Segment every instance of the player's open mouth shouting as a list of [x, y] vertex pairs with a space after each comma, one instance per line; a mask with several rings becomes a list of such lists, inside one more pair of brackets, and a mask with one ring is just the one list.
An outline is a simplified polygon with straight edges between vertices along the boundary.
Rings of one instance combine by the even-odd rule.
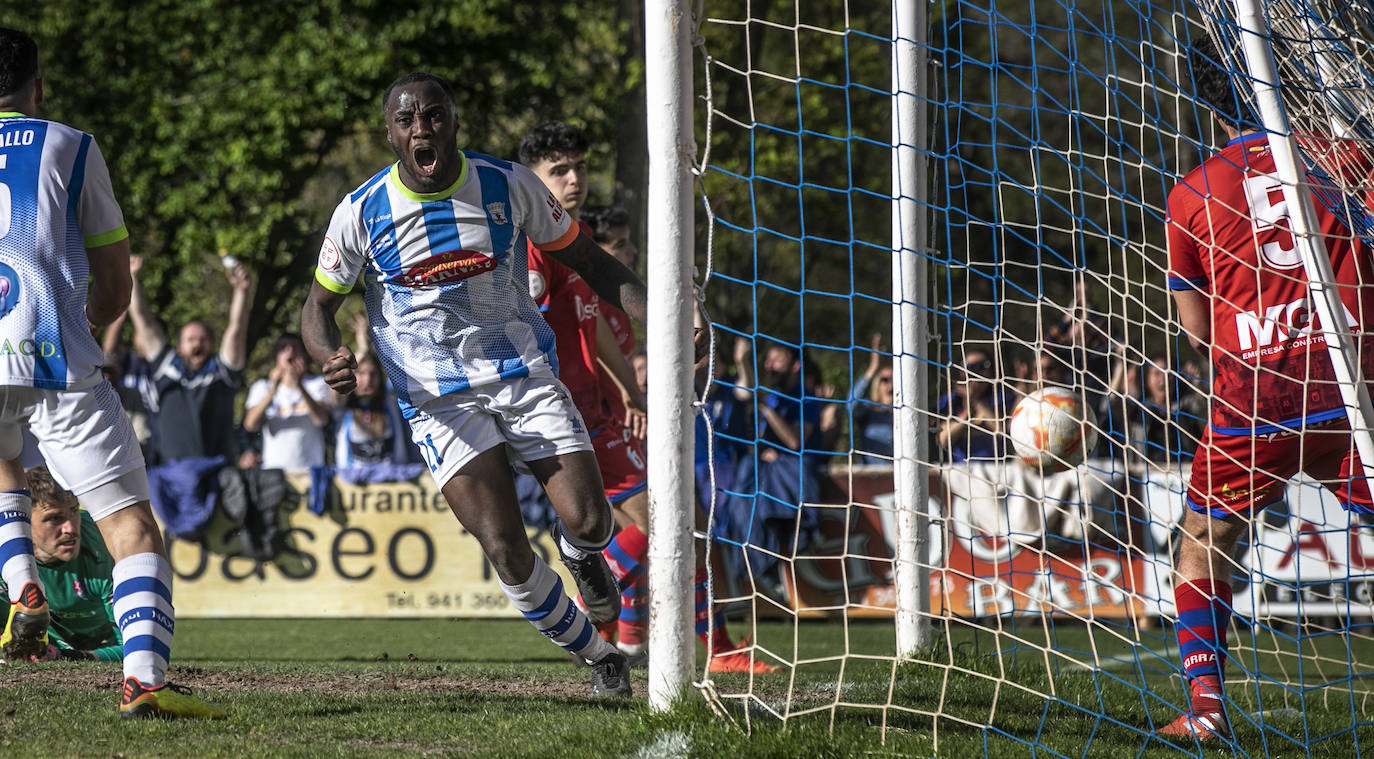
[[412, 147], [412, 157], [415, 167], [415, 171], [418, 176], [431, 177], [435, 175], [438, 165], [438, 151], [432, 146], [425, 144]]

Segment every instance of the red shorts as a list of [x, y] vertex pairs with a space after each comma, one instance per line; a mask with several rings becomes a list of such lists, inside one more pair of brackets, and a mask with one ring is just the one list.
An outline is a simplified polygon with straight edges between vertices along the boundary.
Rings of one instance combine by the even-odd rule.
[[1192, 510], [1219, 518], [1231, 515], [1245, 515], [1257, 508], [1261, 509], [1283, 498], [1287, 482], [1300, 470], [1331, 490], [1347, 509], [1362, 513], [1374, 513], [1374, 504], [1346, 423], [1344, 419], [1308, 428], [1305, 432], [1252, 436], [1227, 436], [1214, 434], [1210, 426], [1204, 432], [1193, 461], [1187, 503]]
[[646, 486], [646, 470], [643, 440], [633, 437], [628, 429], [612, 422], [593, 431], [591, 440], [601, 474], [606, 497], [614, 505], [644, 490]]

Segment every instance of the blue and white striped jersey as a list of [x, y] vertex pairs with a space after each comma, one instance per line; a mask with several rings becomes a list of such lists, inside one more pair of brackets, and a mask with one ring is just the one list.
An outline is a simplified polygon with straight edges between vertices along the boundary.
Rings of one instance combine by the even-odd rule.
[[85, 312], [89, 273], [86, 248], [112, 244], [128, 237], [102, 154], [92, 136], [62, 124], [13, 113], [0, 113], [0, 385], [59, 389], [88, 387], [101, 380], [102, 351], [90, 332]]
[[378, 173], [339, 202], [317, 260], [316, 281], [333, 292], [348, 293], [360, 272], [364, 272], [365, 302], [378, 355], [393, 384], [405, 418], [413, 418], [418, 407], [435, 398], [502, 379], [526, 376], [533, 371], [554, 372], [554, 336], [529, 295], [527, 258], [522, 235], [544, 250], [560, 250], [574, 241], [580, 230], [535, 174], [522, 165], [464, 151], [464, 165], [456, 183], [440, 193], [418, 194], [402, 185], [396, 164]]

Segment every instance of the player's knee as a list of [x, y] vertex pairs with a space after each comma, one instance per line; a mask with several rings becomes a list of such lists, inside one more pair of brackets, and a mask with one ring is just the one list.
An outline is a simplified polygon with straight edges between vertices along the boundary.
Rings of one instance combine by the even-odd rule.
[[518, 585], [528, 579], [534, 568], [533, 553], [527, 539], [521, 543], [502, 537], [496, 537], [481, 542], [485, 556], [498, 576], [508, 585]]
[[614, 519], [611, 507], [605, 499], [588, 498], [571, 514], [562, 519], [564, 528], [569, 535], [580, 543], [590, 545], [600, 545], [609, 539], [614, 529]]

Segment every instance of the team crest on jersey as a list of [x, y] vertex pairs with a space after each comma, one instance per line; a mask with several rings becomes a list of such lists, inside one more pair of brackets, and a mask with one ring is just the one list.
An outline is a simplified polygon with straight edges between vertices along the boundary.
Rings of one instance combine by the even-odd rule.
[[7, 265], [0, 263], [0, 317], [7, 315], [17, 304], [20, 294], [20, 280], [16, 271]]
[[543, 296], [546, 290], [546, 281], [543, 275], [537, 271], [531, 270], [529, 273], [529, 289], [531, 297], [536, 301]]
[[500, 225], [506, 224], [508, 220], [505, 214], [506, 206], [504, 202], [497, 201], [486, 204], [485, 207], [493, 223]]
[[394, 277], [391, 281], [397, 284], [408, 287], [421, 287], [457, 281], [490, 271], [496, 268], [496, 259], [476, 251], [460, 250], [440, 253], [430, 257]]
[[333, 271], [337, 269], [340, 263], [341, 257], [337, 246], [331, 238], [326, 236], [323, 242], [319, 258], [319, 264], [322, 269], [329, 271]]

